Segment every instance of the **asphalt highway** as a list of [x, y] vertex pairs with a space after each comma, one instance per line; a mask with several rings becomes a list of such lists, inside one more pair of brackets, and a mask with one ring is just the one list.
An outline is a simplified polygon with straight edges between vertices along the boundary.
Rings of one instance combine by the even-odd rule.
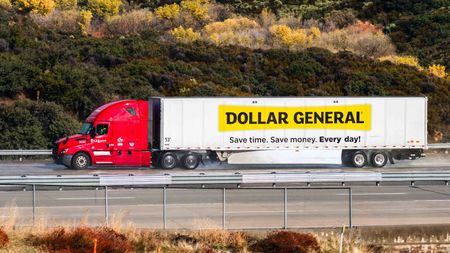
[[165, 170], [139, 167], [129, 168], [113, 168], [109, 167], [88, 169], [89, 170], [71, 170], [62, 165], [55, 164], [50, 160], [32, 161], [34, 160], [14, 161], [0, 161], [0, 176], [23, 175], [68, 175], [103, 174], [136, 174], [191, 173], [195, 174], [202, 173], [212, 174], [213, 173], [230, 173], [241, 172], [249, 173], [274, 172], [304, 172], [308, 171], [321, 172], [362, 172], [366, 171], [381, 172], [415, 172], [438, 171], [450, 171], [450, 155], [442, 153], [429, 153], [426, 157], [415, 160], [405, 160], [395, 161], [395, 164], [389, 164], [383, 168], [379, 168], [367, 167], [360, 169], [342, 166], [337, 160], [335, 164], [321, 165], [323, 164], [297, 165], [240, 165], [212, 164], [208, 162], [192, 171], [188, 171], [178, 168], [169, 171]]
[[[352, 216], [353, 226], [381, 225], [442, 224], [450, 224], [450, 185], [416, 187], [404, 186], [361, 186], [353, 187]], [[105, 201], [103, 189], [44, 189], [38, 187], [36, 194], [36, 222], [51, 225], [87, 223], [93, 225], [105, 222]], [[287, 219], [288, 227], [324, 227], [333, 226], [338, 227], [349, 223], [349, 206], [348, 189], [288, 189], [287, 194]], [[284, 223], [284, 189], [278, 188], [272, 189], [230, 189], [226, 191], [225, 224], [226, 228], [281, 228]], [[222, 226], [223, 204], [223, 193], [221, 189], [167, 189], [166, 228], [209, 228]], [[112, 189], [108, 191], [108, 210], [110, 223], [133, 224], [138, 227], [163, 228], [163, 189], [136, 189]], [[16, 223], [24, 225], [32, 225], [32, 191], [0, 191], [0, 223], [4, 224], [13, 217], [17, 219]]]

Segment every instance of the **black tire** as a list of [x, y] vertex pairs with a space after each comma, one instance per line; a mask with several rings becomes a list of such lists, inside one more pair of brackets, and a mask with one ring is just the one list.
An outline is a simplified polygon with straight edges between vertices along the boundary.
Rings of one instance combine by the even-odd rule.
[[200, 159], [198, 155], [191, 153], [187, 153], [189, 154], [184, 155], [182, 159], [182, 164], [185, 169], [187, 169], [192, 170], [197, 168], [200, 162]]
[[170, 170], [176, 167], [178, 163], [178, 162], [177, 158], [175, 154], [170, 152], [168, 152], [163, 154], [160, 160], [160, 165], [162, 169]]
[[76, 153], [73, 157], [71, 163], [71, 168], [76, 170], [80, 170], [87, 169], [91, 164], [91, 159], [89, 155], [85, 153], [81, 152], [82, 153]]
[[371, 165], [374, 167], [380, 168], [383, 167], [387, 164], [388, 158], [388, 157], [385, 152], [374, 152], [371, 156]]
[[347, 150], [343, 150], [342, 153], [341, 157], [341, 161], [343, 166], [353, 166], [351, 162], [351, 157], [353, 153], [352, 152]]
[[351, 163], [353, 167], [360, 168], [364, 167], [367, 163], [367, 158], [366, 154], [362, 151], [357, 151], [353, 153], [351, 157]]

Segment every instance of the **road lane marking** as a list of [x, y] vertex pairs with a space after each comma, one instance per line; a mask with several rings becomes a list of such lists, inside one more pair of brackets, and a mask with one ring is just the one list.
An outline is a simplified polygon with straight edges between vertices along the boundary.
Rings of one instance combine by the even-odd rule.
[[[405, 193], [401, 192], [403, 193], [352, 193], [352, 196], [370, 196], [374, 195], [372, 196], [387, 195], [406, 195], [409, 193]], [[338, 196], [348, 196], [348, 193], [337, 193], [339, 194], [335, 194]]]
[[[64, 197], [60, 198], [56, 198], [56, 200], [100, 200], [105, 198], [103, 197]], [[108, 200], [115, 199], [136, 199], [136, 197], [108, 197]]]

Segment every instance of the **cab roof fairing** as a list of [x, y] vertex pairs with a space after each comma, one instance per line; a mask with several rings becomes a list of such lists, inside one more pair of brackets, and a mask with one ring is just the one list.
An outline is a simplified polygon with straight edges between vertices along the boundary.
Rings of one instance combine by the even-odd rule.
[[93, 123], [95, 121], [112, 121], [114, 117], [118, 114], [118, 112], [121, 108], [125, 108], [125, 107], [130, 104], [134, 104], [139, 100], [119, 100], [121, 101], [116, 101], [105, 104], [99, 107], [92, 112], [85, 121], [85, 122], [89, 123]]

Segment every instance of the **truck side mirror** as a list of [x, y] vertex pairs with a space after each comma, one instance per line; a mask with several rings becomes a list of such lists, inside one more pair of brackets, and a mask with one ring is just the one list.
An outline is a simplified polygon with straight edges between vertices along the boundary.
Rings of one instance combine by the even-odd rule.
[[96, 128], [94, 126], [90, 131], [90, 137], [93, 138], [95, 137]]

